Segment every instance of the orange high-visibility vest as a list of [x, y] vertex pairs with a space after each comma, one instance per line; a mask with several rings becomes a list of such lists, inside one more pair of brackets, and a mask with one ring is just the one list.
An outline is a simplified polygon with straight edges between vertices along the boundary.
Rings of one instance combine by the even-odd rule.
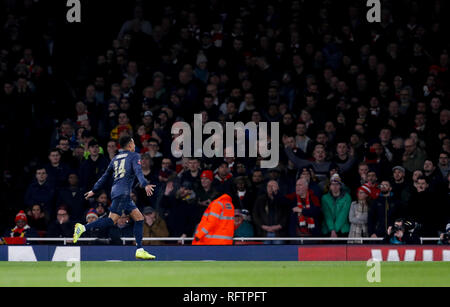
[[232, 199], [228, 194], [224, 194], [211, 202], [205, 211], [201, 220], [196, 229], [195, 236], [199, 241], [194, 240], [192, 244], [195, 245], [233, 245], [234, 227], [234, 207], [232, 203]]

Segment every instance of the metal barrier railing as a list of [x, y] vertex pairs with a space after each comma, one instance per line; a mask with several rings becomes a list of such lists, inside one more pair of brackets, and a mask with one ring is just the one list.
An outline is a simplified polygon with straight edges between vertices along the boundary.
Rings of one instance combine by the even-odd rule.
[[[371, 238], [367, 237], [349, 238], [314, 237], [278, 237], [274, 238], [262, 237], [237, 237], [232, 240], [241, 242], [252, 241], [299, 241], [301, 245], [306, 241], [328, 241], [332, 242], [347, 241], [353, 241], [350, 243], [356, 243], [360, 242], [361, 244], [366, 241], [382, 241], [384, 238]], [[184, 245], [185, 241], [191, 241], [195, 238], [189, 237], [181, 237], [177, 238], [169, 237], [156, 237], [152, 238], [143, 238], [143, 241], [175, 241], [180, 242], [180, 244]], [[63, 242], [64, 246], [68, 243], [72, 243], [73, 238], [27, 238], [27, 242]], [[90, 242], [109, 243], [112, 239], [104, 238], [79, 238], [78, 241], [83, 242]], [[420, 241], [422, 245], [424, 241], [438, 241], [441, 239], [439, 237], [433, 238], [429, 238], [421, 237]], [[135, 238], [131, 237], [123, 237], [121, 239], [124, 246], [126, 242], [135, 241]]]

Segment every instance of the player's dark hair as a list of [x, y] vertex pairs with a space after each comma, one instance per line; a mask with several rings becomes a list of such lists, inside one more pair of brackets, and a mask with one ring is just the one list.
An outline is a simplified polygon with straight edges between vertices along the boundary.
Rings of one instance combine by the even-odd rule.
[[122, 149], [124, 148], [132, 141], [132, 137], [127, 135], [120, 137], [119, 142], [119, 143]]

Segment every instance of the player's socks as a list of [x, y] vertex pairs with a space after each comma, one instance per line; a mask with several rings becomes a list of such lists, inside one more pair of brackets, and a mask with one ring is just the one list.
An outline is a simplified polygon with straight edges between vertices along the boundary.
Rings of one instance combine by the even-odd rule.
[[93, 222], [85, 225], [86, 230], [87, 230], [98, 228], [102, 228], [100, 229], [111, 227], [114, 225], [114, 221], [110, 218], [108, 217], [106, 218], [100, 218]]
[[136, 242], [136, 245], [137, 249], [143, 248], [142, 247], [143, 229], [143, 222], [145, 221], [141, 220], [143, 221], [135, 221], [133, 230]]

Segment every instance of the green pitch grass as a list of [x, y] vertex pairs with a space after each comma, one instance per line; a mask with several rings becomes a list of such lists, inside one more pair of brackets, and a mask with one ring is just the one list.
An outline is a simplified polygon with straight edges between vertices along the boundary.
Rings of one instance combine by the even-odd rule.
[[65, 262], [0, 262], [0, 286], [123, 286], [204, 287], [266, 287], [335, 286], [339, 287], [346, 286], [450, 286], [450, 262], [435, 262], [395, 263], [381, 262], [381, 283], [368, 283], [367, 278], [367, 273], [371, 268], [366, 266], [366, 262], [233, 262], [172, 261], [168, 262], [158, 261], [154, 262], [81, 262], [81, 282], [68, 283], [66, 276], [70, 269]]

